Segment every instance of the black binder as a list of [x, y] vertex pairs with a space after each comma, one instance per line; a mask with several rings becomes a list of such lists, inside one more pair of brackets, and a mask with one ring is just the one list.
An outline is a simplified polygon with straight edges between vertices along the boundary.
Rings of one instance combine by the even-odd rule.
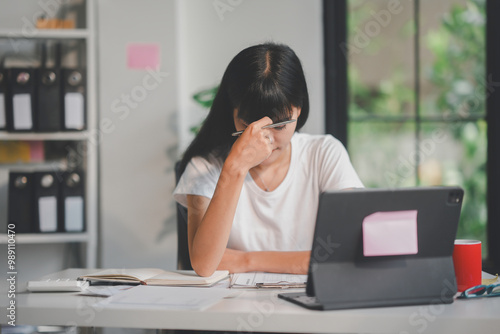
[[55, 172], [34, 172], [34, 179], [34, 232], [40, 232], [44, 233], [49, 232], [57, 232], [59, 223], [58, 223], [60, 211], [59, 206], [59, 191], [60, 183]]
[[37, 70], [38, 87], [37, 91], [38, 113], [36, 128], [37, 131], [44, 132], [53, 132], [61, 130], [62, 117], [61, 106], [61, 71], [60, 67], [61, 57], [61, 45], [57, 44], [54, 49], [55, 49], [54, 65], [52, 68], [48, 68], [47, 45], [45, 41], [41, 46], [41, 61], [42, 67]]
[[10, 131], [22, 132], [34, 130], [36, 110], [36, 73], [34, 68], [11, 68], [7, 70], [8, 74], [9, 98], [7, 105], [7, 129]]
[[63, 130], [74, 131], [80, 131], [86, 129], [86, 83], [85, 72], [83, 68], [78, 68], [72, 69], [66, 68], [62, 70], [63, 82], [63, 94], [62, 98], [63, 114]]
[[29, 233], [33, 232], [32, 224], [33, 220], [33, 191], [34, 185], [32, 173], [16, 172], [10, 172], [9, 175], [8, 204], [8, 224], [15, 224], [15, 233]]
[[66, 232], [81, 232], [85, 230], [85, 207], [84, 184], [84, 173], [81, 171], [67, 171], [62, 174], [62, 182], [60, 192], [60, 203], [61, 215], [59, 230]]
[[53, 132], [61, 130], [61, 123], [62, 119], [61, 112], [60, 94], [61, 90], [60, 83], [60, 69], [54, 69], [40, 68], [38, 71], [38, 91], [37, 95], [38, 99], [38, 112], [36, 130], [40, 132]]
[[6, 72], [1, 66], [0, 69], [0, 130], [5, 130], [7, 126], [6, 121], [6, 104], [7, 100], [6, 91], [6, 83], [7, 79], [6, 76]]

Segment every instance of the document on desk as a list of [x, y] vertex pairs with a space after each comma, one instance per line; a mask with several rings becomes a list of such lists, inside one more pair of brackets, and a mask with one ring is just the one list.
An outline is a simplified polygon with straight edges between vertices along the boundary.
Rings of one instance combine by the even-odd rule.
[[482, 284], [485, 285], [496, 284], [500, 283], [500, 277], [497, 275], [499, 274], [493, 275], [492, 275], [486, 272], [482, 271]]
[[249, 273], [237, 273], [232, 275], [231, 280], [231, 287], [234, 288], [302, 288], [306, 287], [307, 275], [285, 274], [274, 273], [258, 272], [253, 272]]
[[110, 297], [117, 294], [129, 289], [133, 287], [134, 286], [126, 285], [118, 285], [114, 286], [90, 286], [82, 292], [77, 295], [81, 296], [104, 297]]
[[104, 306], [117, 307], [136, 307], [141, 305], [145, 307], [161, 307], [162, 309], [183, 310], [203, 310], [216, 303], [231, 293], [230, 289], [222, 289], [183, 287], [150, 286], [140, 285], [115, 295], [99, 303]]

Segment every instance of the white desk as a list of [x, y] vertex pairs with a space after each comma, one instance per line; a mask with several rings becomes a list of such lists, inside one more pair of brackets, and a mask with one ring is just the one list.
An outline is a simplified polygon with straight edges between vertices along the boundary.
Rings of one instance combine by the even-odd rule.
[[[453, 304], [328, 311], [314, 311], [305, 309], [277, 298], [278, 290], [239, 290], [233, 289], [229, 298], [223, 300], [203, 311], [176, 311], [166, 310], [159, 307], [139, 307], [132, 309], [126, 309], [109, 306], [104, 308], [94, 305], [103, 298], [76, 296], [71, 293], [18, 293], [16, 297], [16, 323], [30, 325], [58, 325], [67, 326], [141, 328], [233, 331], [325, 333], [428, 333], [479, 334], [498, 333], [500, 326], [500, 297], [486, 298], [474, 300], [457, 300]], [[6, 317], [8, 300], [5, 287], [3, 284], [0, 299], [0, 317], [2, 325], [8, 322]], [[77, 277], [89, 270], [69, 269], [50, 276], [54, 277]]]

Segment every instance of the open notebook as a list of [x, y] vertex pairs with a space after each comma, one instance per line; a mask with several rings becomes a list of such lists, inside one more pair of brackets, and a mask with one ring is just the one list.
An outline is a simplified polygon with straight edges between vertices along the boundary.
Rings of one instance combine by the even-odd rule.
[[152, 285], [175, 286], [210, 286], [223, 279], [228, 278], [229, 271], [217, 271], [212, 275], [208, 277], [202, 277], [198, 275], [193, 271], [166, 271], [161, 269], [149, 268], [141, 268], [139, 269], [108, 269], [89, 275], [80, 276], [78, 280], [86, 280], [91, 282], [91, 284], [107, 283], [114, 284], [135, 284]]

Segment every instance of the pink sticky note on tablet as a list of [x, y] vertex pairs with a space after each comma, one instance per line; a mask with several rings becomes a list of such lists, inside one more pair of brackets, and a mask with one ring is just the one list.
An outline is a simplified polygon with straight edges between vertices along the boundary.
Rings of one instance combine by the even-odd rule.
[[363, 252], [364, 256], [380, 256], [401, 255], [418, 254], [417, 219], [417, 210], [402, 211], [377, 212], [365, 217], [362, 224], [363, 240]]

